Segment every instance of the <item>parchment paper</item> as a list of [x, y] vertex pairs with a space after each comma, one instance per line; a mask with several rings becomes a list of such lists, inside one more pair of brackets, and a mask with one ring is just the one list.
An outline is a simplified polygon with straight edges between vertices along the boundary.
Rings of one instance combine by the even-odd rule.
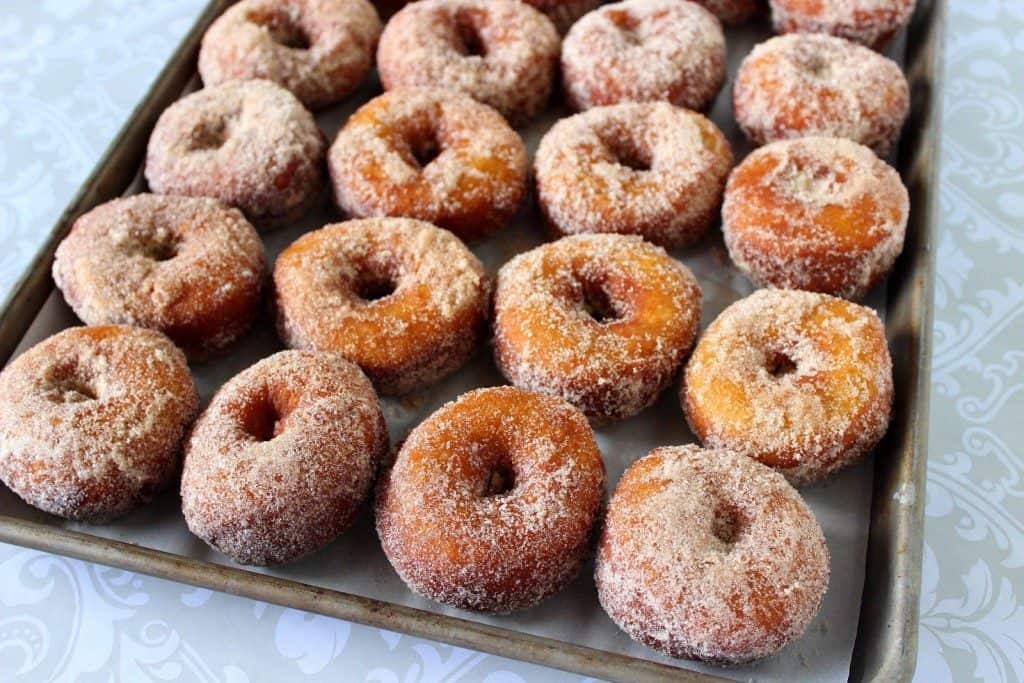
[[[254, 571], [578, 644], [744, 680], [771, 681], [847, 681], [861, 600], [871, 497], [871, 458], [802, 493], [824, 529], [832, 560], [831, 583], [820, 612], [803, 637], [777, 655], [753, 665], [725, 669], [665, 658], [629, 640], [600, 609], [593, 584], [591, 562], [571, 586], [538, 607], [509, 616], [484, 616], [447, 608], [412, 594], [394, 573], [379, 547], [368, 507], [353, 527], [324, 550], [289, 566]], [[34, 520], [229, 566], [232, 562], [188, 533], [182, 518], [177, 490], [168, 491], [147, 507], [103, 527], [62, 521], [29, 507], [4, 487], [0, 487], [0, 514]], [[606, 463], [609, 496], [625, 467], [657, 446], [696, 442], [682, 418], [677, 384], [666, 391], [655, 405], [634, 418], [597, 430], [597, 438]], [[384, 410], [393, 444], [442, 404], [473, 388], [505, 383], [492, 362], [489, 346], [484, 346], [464, 369], [433, 388], [399, 400], [384, 399]], [[753, 291], [751, 285], [731, 266], [717, 226], [701, 244], [672, 254], [691, 267], [703, 289], [702, 329], [733, 301]], [[204, 403], [224, 381], [261, 358], [282, 348], [266, 318], [224, 357], [192, 368]], [[710, 114], [732, 143], [737, 163], [749, 150], [731, 115], [731, 81], [738, 65], [753, 44], [771, 35], [766, 24], [727, 30], [730, 79]], [[546, 241], [535, 206], [525, 206], [513, 224], [473, 249], [493, 274], [511, 256]], [[65, 327], [80, 324], [56, 290], [50, 296], [15, 354]], [[269, 261], [302, 233], [343, 219], [326, 200], [322, 209], [298, 224], [264, 235]], [[317, 117], [329, 141], [352, 111], [381, 90], [374, 78], [342, 105]], [[569, 113], [556, 98], [549, 113], [520, 131], [532, 156], [541, 136], [555, 121]], [[884, 315], [884, 291], [874, 291], [867, 303]], [[125, 194], [146, 189], [140, 179]], [[903, 54], [902, 45], [896, 45], [891, 54]]]

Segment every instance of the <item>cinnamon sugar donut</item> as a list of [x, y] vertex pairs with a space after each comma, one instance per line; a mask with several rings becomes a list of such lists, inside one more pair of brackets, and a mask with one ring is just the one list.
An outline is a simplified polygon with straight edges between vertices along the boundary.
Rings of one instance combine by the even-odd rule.
[[556, 234], [609, 233], [637, 234], [659, 245], [670, 247], [686, 245], [699, 239], [716, 219], [733, 156], [727, 141], [715, 125], [702, 115], [661, 102], [631, 103], [595, 108], [557, 122], [541, 140], [534, 163], [539, 205], [550, 229]]
[[569, 102], [577, 110], [629, 101], [663, 101], [696, 110], [707, 110], [724, 83], [726, 72], [725, 39], [719, 22], [714, 15], [696, 3], [685, 0], [626, 0], [594, 10], [576, 23], [565, 37], [561, 60], [563, 81]]
[[53, 267], [54, 281], [75, 313], [88, 324], [125, 323], [158, 330], [167, 335], [193, 359], [200, 360], [228, 346], [247, 330], [258, 313], [266, 266], [262, 241], [240, 212], [213, 199], [141, 194], [105, 203], [78, 218], [56, 251]]
[[851, 40], [879, 50], [883, 49], [898, 30], [907, 24], [914, 9], [915, 0], [770, 0], [773, 27], [777, 33], [827, 33]]
[[582, 16], [600, 6], [602, 0], [522, 0], [547, 15], [551, 20], [560, 34], [564, 34]]
[[558, 61], [560, 41], [556, 28], [544, 14], [517, 0], [421, 0], [406, 6], [389, 21], [381, 37], [377, 53], [378, 70], [385, 91], [402, 87], [428, 86], [458, 91], [498, 110], [514, 125], [520, 125], [540, 113], [548, 101]]
[[734, 170], [728, 182], [722, 211], [725, 242], [733, 261], [756, 284], [821, 292], [856, 300], [861, 298], [889, 272], [903, 247], [910, 197], [897, 172], [860, 144], [837, 138], [804, 138], [773, 143], [754, 151]]
[[187, 444], [181, 485], [182, 511], [191, 532], [240, 563], [260, 565], [287, 562], [321, 549], [348, 527], [370, 490], [376, 469], [387, 449], [388, 437], [380, 405], [372, 387], [358, 367], [335, 354], [285, 350], [264, 359], [235, 376], [220, 388], [196, 423]]
[[616, 624], [638, 642], [671, 656], [722, 664], [739, 664], [774, 654], [804, 633], [819, 608], [829, 583], [830, 559], [822, 529], [797, 492], [778, 473], [729, 450], [706, 450], [690, 445], [658, 448], [631, 465], [620, 480], [610, 501], [598, 547], [595, 578], [601, 605]]
[[494, 344], [495, 359], [504, 376], [517, 386], [562, 397], [596, 421], [627, 418], [649, 406], [673, 379], [695, 339], [700, 318], [701, 290], [691, 272], [661, 249], [636, 237], [613, 235], [583, 235], [564, 238], [515, 257], [500, 269], [495, 297]]
[[873, 310], [827, 295], [791, 290], [760, 290], [728, 307], [708, 328], [687, 363], [682, 399], [689, 426], [707, 447], [732, 449], [778, 470], [797, 486], [813, 482], [862, 458], [883, 436], [889, 424], [893, 394], [892, 364], [882, 323]]
[[338, 352], [361, 367], [382, 394], [399, 395], [428, 386], [459, 368], [470, 356], [485, 332], [491, 283], [478, 259], [451, 233], [421, 221], [401, 218], [358, 219], [328, 226], [302, 236], [280, 254], [274, 268], [279, 334], [288, 347]]
[[290, 92], [267, 80], [228, 81], [188, 95], [166, 109], [157, 122], [148, 145], [145, 175], [151, 189], [160, 194], [213, 197], [238, 208], [259, 228], [275, 227], [300, 218], [319, 198], [323, 185], [323, 164], [325, 141], [312, 116]]
[[763, 4], [762, 0], [693, 0], [711, 12], [726, 26], [734, 26], [745, 22], [758, 14]]
[[225, 11], [209, 28], [203, 38], [198, 60], [198, 69], [205, 85], [210, 86], [232, 80], [267, 79], [291, 91], [305, 106], [316, 109], [338, 102], [350, 93], [364, 80], [372, 65], [373, 55], [382, 27], [376, 9], [366, 0], [243, 0]]
[[496, 111], [465, 96], [438, 89], [418, 88], [392, 90], [366, 103], [348, 121], [329, 150], [328, 163], [336, 201], [343, 211], [358, 217], [381, 215], [417, 218], [448, 229], [465, 241], [478, 240], [498, 229], [512, 217], [526, 194], [527, 154], [521, 138]]
[[592, 530], [603, 497], [604, 466], [591, 429], [583, 415], [560, 400], [507, 386], [474, 390], [445, 405], [412, 430], [399, 451], [392, 469], [381, 477], [376, 502], [376, 525], [382, 548], [396, 571], [414, 592], [456, 608], [505, 613], [533, 606], [563, 588], [576, 576], [591, 547]]
[[821, 34], [792, 34], [773, 38], [756, 46], [740, 65], [733, 92], [734, 111], [738, 123], [748, 139], [757, 144], [783, 139], [810, 136], [844, 137], [870, 147], [880, 156], [887, 155], [898, 136], [909, 110], [909, 86], [899, 66], [893, 61], [867, 48], [843, 39]]
[[198, 397], [183, 354], [162, 333], [126, 325], [67, 328], [25, 351], [0, 372], [0, 480], [27, 503], [49, 513], [74, 520], [104, 523], [149, 501], [174, 478], [178, 468], [183, 437], [198, 408]]

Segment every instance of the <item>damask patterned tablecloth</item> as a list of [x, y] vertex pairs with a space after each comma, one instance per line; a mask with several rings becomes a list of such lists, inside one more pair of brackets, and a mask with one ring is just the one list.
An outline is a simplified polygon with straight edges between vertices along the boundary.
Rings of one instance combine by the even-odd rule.
[[[1024, 3], [1020, 0], [949, 0], [941, 155], [941, 218], [939, 226], [924, 566], [917, 680], [928, 683], [947, 681], [1024, 681]], [[0, 681], [260, 681], [267, 680], [474, 681], [581, 680], [577, 676], [415, 638], [29, 550], [0, 544]], [[0, 297], [8, 291], [55, 220], [201, 8], [204, 0], [7, 0], [0, 17]]]

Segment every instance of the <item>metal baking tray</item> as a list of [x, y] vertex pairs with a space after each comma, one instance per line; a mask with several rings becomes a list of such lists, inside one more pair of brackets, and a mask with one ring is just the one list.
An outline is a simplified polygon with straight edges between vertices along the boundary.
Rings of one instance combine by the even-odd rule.
[[[899, 49], [912, 91], [912, 109], [895, 161], [911, 194], [911, 212], [905, 249], [887, 283], [883, 300], [896, 385], [893, 423], [873, 459], [872, 497], [863, 590], [849, 676], [850, 681], [909, 681], [916, 665], [918, 596], [920, 588], [934, 261], [932, 242], [938, 211], [938, 146], [943, 0], [921, 0]], [[664, 660], [657, 661], [540, 636], [463, 617], [347, 593], [287, 577], [287, 569], [276, 575], [146, 547], [129, 533], [112, 534], [50, 517], [23, 505], [0, 504], [0, 541], [16, 544], [317, 613], [607, 679], [638, 681], [724, 681], [713, 673], [681, 669]], [[211, 0], [82, 187], [55, 224], [33, 261], [0, 308], [0, 366], [7, 363], [17, 348], [33, 340], [32, 325], [48, 300], [54, 301], [50, 269], [56, 247], [79, 215], [110, 199], [140, 189], [139, 173], [150, 132], [160, 112], [196, 84], [196, 55], [203, 32], [232, 0]], [[0, 486], [0, 496], [16, 498]], [[224, 378], [240, 368], [227, 369]]]

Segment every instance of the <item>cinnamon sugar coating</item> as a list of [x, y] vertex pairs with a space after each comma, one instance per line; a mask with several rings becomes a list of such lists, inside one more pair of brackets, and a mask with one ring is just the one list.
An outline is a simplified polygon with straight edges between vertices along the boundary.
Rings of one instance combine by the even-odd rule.
[[595, 10], [576, 23], [566, 36], [561, 56], [562, 76], [568, 100], [577, 110], [623, 102], [665, 101], [695, 110], [707, 110], [724, 83], [726, 72], [725, 38], [719, 22], [714, 15], [696, 3], [685, 0], [626, 0]]
[[496, 109], [517, 127], [542, 112], [548, 102], [558, 62], [560, 39], [554, 26], [544, 14], [518, 0], [422, 0], [407, 5], [389, 21], [381, 37], [377, 55], [377, 65], [384, 90], [406, 87], [435, 87], [461, 92]]
[[598, 422], [627, 418], [648, 407], [675, 377], [697, 334], [700, 317], [701, 292], [696, 280], [686, 267], [668, 256], [664, 250], [635, 237], [615, 235], [583, 235], [564, 238], [515, 257], [500, 269], [495, 297], [494, 342], [495, 359], [504, 376], [517, 386], [561, 397]]
[[465, 241], [477, 241], [501, 227], [513, 216], [526, 194], [527, 154], [521, 138], [495, 110], [466, 96], [437, 88], [394, 89], [368, 102], [350, 118], [329, 150], [328, 162], [336, 203], [352, 216], [402, 216], [424, 220], [451, 231]]
[[728, 307], [707, 329], [687, 363], [681, 397], [689, 426], [707, 447], [732, 449], [778, 470], [797, 486], [812, 483], [863, 458], [885, 434], [890, 420], [893, 391], [892, 363], [882, 322], [873, 310], [829, 295], [791, 290], [760, 290]]
[[204, 84], [210, 86], [233, 80], [264, 79], [272, 81], [289, 90], [308, 108], [318, 109], [342, 100], [364, 80], [372, 65], [374, 51], [382, 29], [381, 22], [372, 4], [366, 0], [244, 0], [228, 8], [210, 27], [203, 38], [198, 65]]
[[53, 266], [53, 277], [69, 305], [86, 324], [128, 324], [155, 329], [169, 336], [191, 359], [201, 360], [229, 346], [248, 329], [258, 313], [266, 270], [265, 251], [257, 233], [240, 212], [213, 199], [141, 194], [104, 203], [80, 217], [57, 249]]
[[840, 38], [819, 34], [791, 34], [770, 39], [756, 46], [740, 66], [733, 92], [734, 111], [737, 121], [748, 139], [757, 144], [783, 139], [810, 136], [843, 137], [870, 147], [880, 156], [888, 154], [896, 140], [909, 111], [909, 85], [899, 66], [893, 61], [865, 47]]
[[320, 197], [323, 186], [323, 162], [326, 144], [312, 116], [290, 92], [267, 80], [227, 81], [188, 95], [166, 109], [157, 122], [148, 145], [145, 176], [152, 191], [159, 194], [212, 197], [239, 208], [257, 228], [273, 228], [300, 218]]
[[239, 563], [260, 565], [287, 562], [321, 549], [348, 527], [370, 491], [375, 473], [387, 449], [388, 437], [380, 405], [373, 388], [359, 368], [336, 354], [285, 350], [264, 359], [235, 376], [220, 388], [196, 423], [187, 443], [181, 486], [182, 510], [190, 531]]
[[825, 33], [848, 39], [878, 50], [884, 49], [896, 32], [907, 24], [915, 6], [915, 0], [770, 0], [773, 27], [777, 33]]
[[25, 351], [0, 372], [0, 478], [14, 493], [36, 508], [69, 519], [98, 523], [108, 521], [142, 505], [173, 480], [178, 469], [183, 438], [196, 413], [199, 401], [184, 355], [160, 332], [125, 325], [67, 328]]
[[489, 309], [490, 281], [478, 259], [451, 233], [419, 220], [400, 218], [376, 218], [333, 224], [303, 236], [279, 255], [274, 270], [279, 336], [290, 347], [337, 352], [359, 365], [382, 394], [398, 395], [431, 385], [461, 367], [475, 349], [485, 333]]
[[823, 292], [857, 301], [889, 273], [903, 246], [909, 210], [909, 196], [896, 171], [863, 146], [845, 139], [810, 137], [773, 143], [754, 151], [731, 173], [722, 210], [724, 240], [734, 263], [758, 285]]
[[551, 230], [557, 234], [610, 233], [634, 234], [666, 247], [687, 245], [699, 239], [717, 218], [726, 179], [732, 164], [732, 153], [724, 136], [710, 120], [699, 114], [663, 102], [631, 103], [595, 108], [559, 121], [540, 141], [534, 167], [539, 205]]
[[522, 0], [547, 15], [551, 20], [560, 34], [564, 35], [575, 22], [587, 13], [595, 9], [601, 5], [602, 0]]
[[829, 584], [830, 558], [821, 527], [796, 491], [781, 476], [762, 465], [729, 450], [707, 450], [689, 445], [658, 448], [634, 463], [621, 478], [610, 501], [598, 547], [595, 577], [600, 603], [615, 623], [638, 642], [671, 656], [722, 664], [739, 664], [772, 655], [803, 633], [817, 612]]
[[510, 387], [476, 389], [445, 405], [414, 429], [403, 443], [392, 468], [381, 477], [376, 500], [376, 525], [382, 548], [400, 577], [418, 594], [457, 608], [491, 612], [507, 612], [531, 607], [563, 588], [576, 576], [591, 547], [592, 533], [603, 495], [604, 467], [591, 429], [583, 415], [562, 400]]

